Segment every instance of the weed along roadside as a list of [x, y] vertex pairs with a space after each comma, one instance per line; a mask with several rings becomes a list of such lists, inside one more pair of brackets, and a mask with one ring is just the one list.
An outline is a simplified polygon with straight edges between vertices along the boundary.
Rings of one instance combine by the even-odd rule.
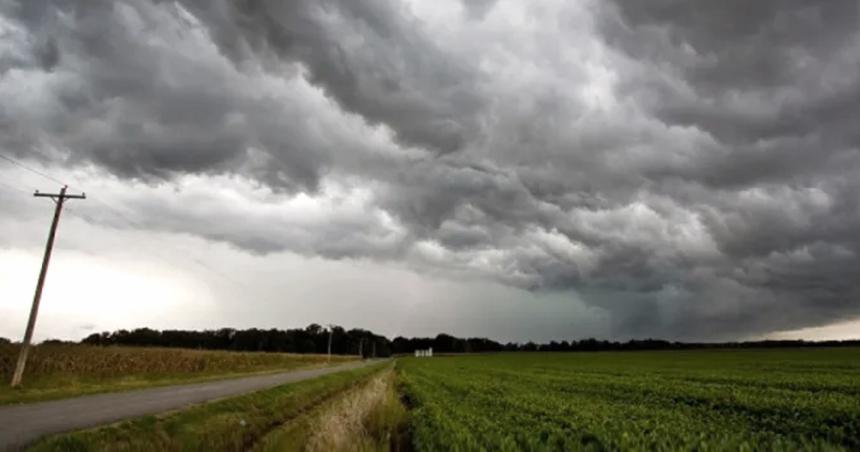
[[265, 452], [292, 451], [382, 451], [386, 450], [401, 451], [411, 450], [411, 442], [408, 432], [408, 415], [397, 391], [395, 369], [392, 365], [313, 409], [305, 415], [291, 420], [263, 437], [253, 450]]

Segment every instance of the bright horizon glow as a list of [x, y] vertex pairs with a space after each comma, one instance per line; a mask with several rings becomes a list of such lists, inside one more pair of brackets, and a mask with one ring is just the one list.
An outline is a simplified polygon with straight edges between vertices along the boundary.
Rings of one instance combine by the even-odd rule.
[[818, 327], [803, 328], [795, 330], [778, 332], [770, 334], [765, 338], [779, 340], [795, 340], [799, 339], [816, 341], [833, 340], [860, 340], [860, 320], [840, 322]]
[[[50, 265], [42, 297], [34, 335], [36, 342], [52, 338], [67, 339], [80, 339], [95, 331], [136, 327], [163, 321], [164, 318], [207, 308], [209, 297], [205, 287], [175, 269], [154, 266], [146, 263], [99, 257], [64, 249], [55, 249]], [[41, 263], [41, 255], [19, 250], [3, 250], [0, 254], [0, 335], [14, 341], [21, 340], [32, 302], [33, 293]]]
[[[34, 336], [36, 343], [48, 339], [79, 340], [94, 332], [145, 327], [160, 329], [172, 328], [198, 330], [224, 327], [251, 328], [293, 328], [305, 326], [300, 324], [282, 325], [230, 324], [218, 307], [216, 292], [208, 286], [211, 282], [177, 267], [171, 268], [141, 260], [136, 261], [118, 257], [100, 257], [67, 249], [57, 248], [52, 259]], [[42, 255], [35, 250], [0, 250], [0, 337], [20, 342], [29, 311]], [[818, 327], [778, 332], [749, 340], [773, 339], [780, 340], [847, 340], [860, 338], [860, 321], [849, 321]], [[506, 338], [495, 337], [491, 334], [478, 334], [500, 341], [514, 340], [519, 342], [582, 339], [596, 335], [588, 334], [578, 337], [561, 337], [512, 339], [509, 331]], [[451, 332], [441, 328], [437, 331], [425, 330], [412, 334], [404, 329], [383, 331], [375, 324], [377, 333], [391, 336], [402, 335], [414, 337]], [[315, 289], [296, 287], [299, 298], [311, 299]], [[310, 315], [308, 322], [331, 323], [318, 312]], [[396, 315], [404, 322], [415, 315], [408, 310]], [[364, 325], [354, 322], [343, 326], [374, 329], [373, 325]], [[428, 306], [428, 300], [412, 307], [423, 312]], [[423, 290], [416, 287], [415, 296]], [[466, 330], [459, 335], [470, 335]]]

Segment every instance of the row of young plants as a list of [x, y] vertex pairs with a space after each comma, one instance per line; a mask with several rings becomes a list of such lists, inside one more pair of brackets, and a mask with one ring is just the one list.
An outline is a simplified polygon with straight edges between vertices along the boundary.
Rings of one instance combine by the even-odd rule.
[[512, 354], [401, 360], [399, 370], [404, 392], [411, 406], [413, 443], [420, 450], [858, 450], [860, 440], [860, 350], [816, 350], [815, 356], [801, 350], [758, 353], [748, 351], [579, 354], [535, 355]]

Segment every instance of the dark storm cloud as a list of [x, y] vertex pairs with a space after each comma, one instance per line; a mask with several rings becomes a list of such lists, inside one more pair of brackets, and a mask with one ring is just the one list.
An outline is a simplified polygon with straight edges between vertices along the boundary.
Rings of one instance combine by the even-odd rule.
[[384, 0], [355, 2], [347, 0], [301, 1], [273, 1], [223, 2], [214, 7], [210, 1], [188, 1], [189, 7], [212, 24], [212, 31], [224, 52], [239, 62], [271, 52], [277, 57], [300, 61], [309, 69], [311, 80], [322, 87], [345, 108], [361, 115], [371, 121], [383, 123], [392, 128], [404, 143], [427, 146], [445, 153], [460, 149], [478, 125], [472, 117], [484, 101], [477, 92], [476, 73], [463, 62], [450, 58], [427, 37], [416, 31], [417, 21], [402, 7]]
[[857, 1], [821, 2], [659, 2], [616, 2], [601, 15], [601, 30], [607, 43], [620, 51], [630, 65], [619, 89], [666, 125], [693, 128], [713, 137], [711, 150], [697, 154], [685, 165], [662, 169], [652, 176], [679, 178], [708, 189], [692, 196], [676, 192], [679, 187], [660, 191], [684, 202], [699, 215], [723, 257], [699, 269], [710, 269], [702, 274], [680, 268], [664, 281], [684, 287], [676, 301], [657, 295], [685, 325], [677, 330], [683, 335], [769, 330], [827, 322], [831, 319], [858, 315], [858, 288], [849, 275], [857, 266], [858, 241], [847, 231], [857, 225], [857, 197], [851, 175], [857, 172], [860, 143], [856, 125], [860, 119], [860, 20]]
[[[17, 25], [29, 28], [37, 42], [45, 37], [54, 49], [46, 55], [41, 44], [33, 45], [33, 60], [61, 65], [55, 69], [53, 82], [41, 86], [53, 100], [52, 105], [21, 105], [21, 111], [0, 110], [0, 122], [15, 132], [2, 134], [9, 148], [15, 151], [36, 150], [46, 145], [73, 150], [70, 159], [91, 159], [126, 177], [163, 178], [186, 172], [222, 171], [239, 165], [253, 148], [273, 149], [282, 160], [271, 182], [289, 187], [315, 187], [320, 169], [327, 160], [324, 139], [299, 130], [308, 124], [300, 108], [284, 109], [283, 99], [254, 92], [259, 79], [234, 71], [205, 37], [205, 29], [182, 15], [177, 5], [142, 2], [25, 2], [5, 7]], [[12, 83], [25, 74], [7, 75]], [[172, 49], [172, 38], [180, 42]]]
[[304, 191], [313, 214], [268, 199], [236, 201], [208, 190], [191, 196], [194, 208], [180, 208], [166, 196], [130, 202], [146, 216], [144, 227], [196, 234], [258, 253], [288, 250], [311, 256], [383, 259], [435, 274], [486, 278], [538, 291], [577, 291], [586, 302], [611, 312], [615, 336], [722, 339], [826, 323], [860, 316], [856, 275], [860, 265], [860, 184], [855, 177], [860, 165], [860, 38], [857, 2], [602, 2], [526, 4], [500, 1], [463, 2], [453, 15], [435, 21], [417, 16], [408, 4], [384, 1], [250, 1], [0, 2], [6, 44], [0, 54], [0, 93], [10, 97], [0, 108], [0, 148], [26, 156], [95, 163], [124, 178], [173, 180], [188, 174], [238, 175], [276, 194]]
[[771, 165], [786, 174], [817, 170], [822, 153], [837, 153], [856, 148], [860, 138], [856, 125], [860, 119], [860, 78], [858, 74], [860, 47], [860, 6], [854, 0], [839, 0], [831, 2], [688, 2], [668, 0], [655, 2], [613, 2], [616, 9], [605, 14], [603, 27], [607, 42], [643, 64], [640, 73], [625, 81], [624, 89], [666, 123], [700, 128], [733, 148], [728, 158], [740, 160], [735, 169], [751, 168], [747, 176], [737, 176], [718, 167], [712, 179], [719, 182], [752, 181]]

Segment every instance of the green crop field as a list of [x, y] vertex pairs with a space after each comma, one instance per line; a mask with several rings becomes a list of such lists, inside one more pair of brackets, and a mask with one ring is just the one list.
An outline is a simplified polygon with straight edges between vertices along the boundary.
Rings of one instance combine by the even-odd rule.
[[718, 350], [639, 352], [569, 353], [527, 353], [403, 359], [397, 362], [402, 386], [411, 409], [412, 440], [417, 450], [769, 450], [860, 450], [860, 349]]

